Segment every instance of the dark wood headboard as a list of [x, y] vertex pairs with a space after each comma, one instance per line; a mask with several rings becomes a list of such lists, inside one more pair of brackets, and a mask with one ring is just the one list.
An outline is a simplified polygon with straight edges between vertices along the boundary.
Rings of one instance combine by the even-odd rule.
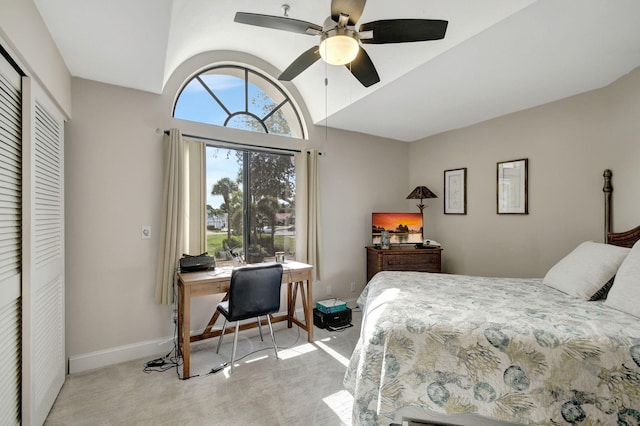
[[640, 226], [628, 231], [619, 233], [609, 233], [607, 236], [607, 243], [614, 245], [631, 248], [640, 238]]
[[631, 248], [640, 238], [640, 226], [624, 232], [616, 233], [611, 232], [612, 226], [612, 206], [611, 201], [613, 189], [611, 182], [612, 173], [610, 169], [606, 169], [603, 174], [604, 178], [604, 185], [603, 190], [605, 198], [604, 202], [605, 210], [604, 230], [606, 243], [618, 246], [627, 247]]

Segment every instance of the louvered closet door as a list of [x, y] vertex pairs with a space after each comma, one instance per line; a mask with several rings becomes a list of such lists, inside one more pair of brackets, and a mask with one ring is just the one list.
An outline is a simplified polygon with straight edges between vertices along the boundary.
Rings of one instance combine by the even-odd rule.
[[21, 280], [21, 167], [22, 160], [21, 137], [21, 84], [19, 74], [0, 55], [0, 341], [3, 345], [3, 361], [0, 365], [0, 425], [16, 425], [20, 423], [20, 407], [21, 353], [21, 314], [20, 310], [21, 302], [20, 294]]
[[23, 341], [22, 424], [42, 425], [64, 382], [66, 376], [64, 305], [64, 208], [63, 185], [64, 178], [63, 159], [64, 117], [33, 80], [25, 77], [23, 81], [23, 159], [23, 278], [22, 297]]

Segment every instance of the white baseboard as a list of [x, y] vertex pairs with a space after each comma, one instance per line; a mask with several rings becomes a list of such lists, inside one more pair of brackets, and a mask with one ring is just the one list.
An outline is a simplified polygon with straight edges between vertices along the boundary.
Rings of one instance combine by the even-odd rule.
[[[68, 364], [68, 374], [77, 373], [143, 358], [147, 357], [151, 358], [156, 357], [161, 354], [163, 355], [171, 351], [174, 345], [173, 338], [169, 336], [164, 338], [156, 339], [107, 349], [103, 350], [69, 357]], [[297, 309], [296, 314], [299, 319], [303, 316], [302, 309]]]
[[159, 354], [165, 354], [173, 348], [173, 337], [167, 337], [149, 341], [136, 343], [107, 349], [90, 353], [69, 357], [68, 370], [69, 374], [77, 373], [120, 363], [134, 360], [146, 357], [155, 357]]

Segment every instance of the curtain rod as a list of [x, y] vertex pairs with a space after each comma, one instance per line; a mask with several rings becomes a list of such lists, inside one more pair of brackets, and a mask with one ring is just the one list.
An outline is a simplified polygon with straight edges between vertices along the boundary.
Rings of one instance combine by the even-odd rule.
[[[292, 152], [298, 153], [303, 152], [300, 150], [292, 149], [266, 146], [249, 144], [237, 142], [227, 141], [220, 139], [196, 135], [188, 134], [182, 134], [183, 137], [197, 139], [205, 141], [218, 142], [226, 144], [234, 145], [251, 148], [256, 148], [268, 150], [273, 151], [279, 151]], [[169, 130], [165, 130], [157, 129], [156, 132], [162, 134], [169, 135]]]

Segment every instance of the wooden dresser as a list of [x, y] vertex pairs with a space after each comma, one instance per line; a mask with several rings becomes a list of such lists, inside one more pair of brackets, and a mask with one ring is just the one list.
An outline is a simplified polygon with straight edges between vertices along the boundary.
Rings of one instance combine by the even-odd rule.
[[417, 249], [412, 246], [404, 248], [378, 249], [372, 246], [366, 247], [367, 253], [367, 282], [378, 272], [383, 270], [394, 271], [409, 271], [430, 272], [441, 273], [441, 256], [442, 248], [425, 248]]

